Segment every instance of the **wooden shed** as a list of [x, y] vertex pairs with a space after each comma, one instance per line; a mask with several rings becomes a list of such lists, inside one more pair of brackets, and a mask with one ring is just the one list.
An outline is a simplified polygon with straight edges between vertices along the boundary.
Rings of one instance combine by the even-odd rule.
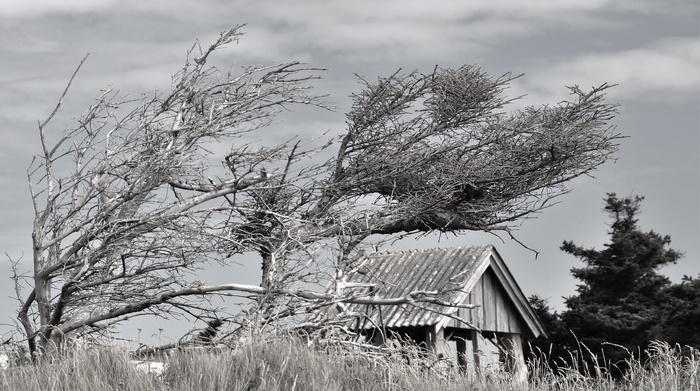
[[422, 304], [423, 309], [410, 304], [387, 306], [351, 304], [346, 307], [348, 311], [365, 314], [351, 327], [376, 343], [383, 343], [386, 336], [399, 335], [423, 344], [427, 350], [439, 355], [444, 353], [444, 341], [455, 340], [459, 366], [467, 368], [467, 340], [472, 342], [476, 369], [480, 369], [479, 346], [480, 336], [496, 341], [504, 351], [507, 367], [516, 378], [522, 379], [527, 375], [522, 349], [522, 339], [533, 339], [548, 333], [533, 310], [501, 257], [492, 245], [369, 254], [361, 259], [343, 280], [344, 294], [369, 295], [379, 298], [396, 298], [414, 294], [440, 292], [437, 297], [441, 300], [459, 305], [447, 307], [436, 304]]

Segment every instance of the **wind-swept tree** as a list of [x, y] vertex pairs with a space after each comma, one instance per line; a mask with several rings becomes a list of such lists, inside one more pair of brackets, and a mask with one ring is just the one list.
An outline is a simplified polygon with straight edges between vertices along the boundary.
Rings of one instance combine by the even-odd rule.
[[[320, 70], [292, 63], [222, 72], [209, 65], [215, 51], [239, 38], [240, 33], [234, 28], [208, 48], [192, 47], [182, 70], [173, 77], [172, 91], [131, 101], [108, 89], [76, 122], [61, 132], [49, 126], [53, 115], [39, 124], [41, 151], [28, 171], [34, 210], [32, 273], [26, 279], [17, 274], [20, 323], [33, 353], [70, 335], [98, 331], [138, 314], [181, 314], [216, 319], [218, 310], [207, 302], [208, 295], [234, 291], [252, 294], [256, 301], [241, 322], [252, 332], [281, 319], [346, 301], [377, 303], [379, 299], [354, 296], [342, 287], [343, 277], [370, 242], [403, 234], [478, 230], [509, 233], [522, 219], [547, 207], [555, 197], [567, 193], [566, 181], [591, 172], [614, 155], [619, 137], [610, 124], [616, 106], [603, 100], [607, 84], [586, 92], [572, 86], [572, 100], [551, 106], [504, 112], [511, 100], [502, 96], [512, 76], [491, 77], [475, 66], [391, 75], [373, 82], [362, 80], [363, 89], [354, 95], [345, 130], [334, 140], [279, 140], [264, 136], [265, 128], [281, 110], [297, 105], [323, 106], [322, 98], [313, 94], [309, 85]], [[208, 285], [194, 273], [210, 262], [227, 263], [235, 253], [258, 253], [262, 267], [260, 287], [237, 284]], [[335, 293], [300, 289], [295, 283], [321, 280], [338, 282]], [[318, 150], [336, 148], [333, 159], [319, 160]], [[414, 302], [420, 298], [411, 296], [386, 302]], [[25, 298], [20, 289], [26, 282], [31, 290]], [[437, 297], [423, 296], [419, 300], [437, 301]]]

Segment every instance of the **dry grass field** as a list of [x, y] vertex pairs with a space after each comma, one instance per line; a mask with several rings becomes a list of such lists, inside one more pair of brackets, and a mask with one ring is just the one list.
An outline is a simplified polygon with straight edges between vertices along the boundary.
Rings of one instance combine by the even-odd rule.
[[585, 375], [573, 368], [555, 374], [547, 368], [538, 365], [536, 360], [530, 363], [531, 378], [529, 384], [513, 384], [506, 375], [496, 371], [480, 377], [470, 374], [462, 375], [449, 365], [435, 366], [425, 359], [419, 359], [410, 348], [399, 354], [389, 355], [336, 347], [314, 348], [290, 339], [277, 339], [272, 341], [250, 343], [235, 350], [189, 351], [170, 354], [164, 367], [157, 363], [150, 366], [145, 363], [136, 365], [126, 350], [115, 348], [90, 348], [75, 352], [54, 363], [44, 362], [34, 365], [10, 365], [0, 372], [0, 389], [30, 391], [63, 390], [77, 391], [116, 390], [178, 390], [242, 390], [319, 391], [352, 390], [393, 391], [416, 390], [420, 391], [507, 390], [638, 390], [691, 391], [700, 390], [700, 352], [690, 348], [690, 354], [680, 355], [680, 349], [660, 342], [653, 345], [650, 351], [651, 359], [644, 363], [632, 361], [630, 371], [624, 379], [615, 381], [605, 376]]

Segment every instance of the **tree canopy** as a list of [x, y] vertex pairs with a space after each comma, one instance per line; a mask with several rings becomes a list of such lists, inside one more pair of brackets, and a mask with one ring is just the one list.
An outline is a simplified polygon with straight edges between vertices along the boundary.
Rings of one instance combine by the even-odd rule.
[[609, 194], [605, 209], [613, 219], [610, 235], [611, 242], [602, 250], [586, 249], [576, 246], [571, 242], [564, 242], [562, 250], [580, 258], [587, 266], [572, 269], [572, 275], [582, 282], [577, 289], [578, 295], [567, 298], [566, 303], [568, 310], [562, 317], [577, 337], [597, 346], [605, 342], [618, 343], [632, 349], [638, 346], [645, 346], [647, 342], [660, 336], [653, 326], [662, 322], [656, 305], [671, 283], [668, 278], [658, 273], [659, 268], [677, 261], [682, 254], [666, 247], [670, 244], [670, 237], [660, 235], [653, 231], [644, 232], [638, 227], [636, 215], [640, 212], [641, 197], [617, 198], [615, 194]]
[[[585, 91], [573, 86], [570, 101], [505, 112], [512, 99], [503, 96], [512, 76], [491, 77], [474, 64], [450, 70], [437, 67], [428, 73], [399, 72], [371, 81], [364, 80], [346, 117], [346, 128], [321, 142], [299, 138], [288, 140], [265, 136], [266, 127], [281, 113], [301, 104], [325, 109], [324, 97], [313, 93], [310, 85], [323, 71], [297, 62], [223, 70], [211, 65], [215, 52], [240, 38], [239, 27], [224, 33], [210, 47], [192, 46], [168, 93], [144, 94], [141, 99], [131, 100], [108, 88], [81, 117], [61, 131], [50, 123], [66, 95], [75, 73], [51, 116], [39, 124], [41, 146], [28, 174], [34, 209], [32, 272], [27, 276], [16, 273], [20, 323], [32, 351], [40, 350], [70, 334], [101, 333], [112, 325], [139, 314], [180, 315], [239, 323], [247, 330], [259, 330], [280, 319], [349, 300], [373, 301], [371, 297], [351, 297], [341, 289], [328, 293], [299, 288], [299, 283], [323, 285], [329, 280], [339, 283], [370, 243], [409, 233], [484, 231], [509, 233], [524, 218], [547, 207], [557, 197], [568, 192], [567, 181], [589, 173], [613, 157], [621, 137], [611, 124], [617, 106], [604, 100], [607, 84]], [[258, 253], [262, 269], [260, 287], [237, 284], [209, 285], [195, 273], [212, 261], [228, 265], [235, 254]], [[256, 303], [240, 317], [226, 316], [206, 299], [214, 294], [251, 295]], [[336, 150], [330, 160], [319, 159], [319, 151]]]

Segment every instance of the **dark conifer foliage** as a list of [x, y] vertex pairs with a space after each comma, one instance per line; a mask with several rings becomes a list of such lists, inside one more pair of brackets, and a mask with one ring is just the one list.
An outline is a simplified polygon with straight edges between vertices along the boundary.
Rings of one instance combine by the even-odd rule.
[[563, 313], [563, 319], [574, 334], [596, 352], [604, 350], [608, 359], [614, 360], [628, 357], [625, 351], [610, 347], [604, 347], [603, 343], [608, 342], [621, 345], [633, 351], [645, 347], [649, 340], [662, 338], [661, 329], [657, 326], [663, 323], [663, 312], [660, 307], [665, 300], [665, 293], [671, 283], [668, 278], [658, 273], [660, 267], [677, 262], [681, 254], [667, 247], [671, 241], [669, 236], [663, 236], [653, 231], [643, 232], [636, 223], [643, 197], [638, 196], [619, 199], [615, 194], [608, 194], [606, 210], [613, 220], [610, 233], [611, 241], [603, 250], [587, 249], [575, 245], [569, 241], [562, 245], [562, 250], [579, 258], [585, 263], [584, 267], [572, 269], [572, 275], [583, 283], [577, 287], [578, 295], [566, 299], [567, 311]]
[[663, 327], [664, 339], [670, 343], [685, 346], [690, 346], [696, 348], [700, 348], [700, 278], [693, 278], [685, 275], [681, 283], [672, 285], [668, 290], [668, 303], [665, 309], [667, 313]]
[[[566, 240], [561, 247], [563, 251], [580, 259], [585, 265], [571, 270], [573, 276], [580, 280], [576, 295], [566, 298], [565, 302], [567, 309], [560, 314], [552, 313], [544, 301], [534, 296], [530, 301], [550, 328], [551, 341], [535, 341], [536, 348], [552, 355], [552, 366], [558, 360], [571, 361], [578, 360], [579, 367], [585, 370], [589, 364], [608, 367], [613, 375], [618, 376], [625, 372], [625, 361], [632, 354], [643, 359], [645, 350], [653, 340], [663, 340], [697, 347], [700, 340], [698, 329], [700, 318], [700, 282], [687, 276], [681, 284], [672, 284], [670, 280], [658, 272], [661, 267], [675, 263], [682, 257], [681, 253], [670, 248], [671, 238], [652, 231], [645, 232], [638, 226], [638, 217], [644, 197], [634, 196], [619, 198], [613, 193], [608, 193], [604, 209], [611, 217], [610, 242], [601, 250], [582, 247]], [[568, 350], [578, 354], [566, 354]]]

